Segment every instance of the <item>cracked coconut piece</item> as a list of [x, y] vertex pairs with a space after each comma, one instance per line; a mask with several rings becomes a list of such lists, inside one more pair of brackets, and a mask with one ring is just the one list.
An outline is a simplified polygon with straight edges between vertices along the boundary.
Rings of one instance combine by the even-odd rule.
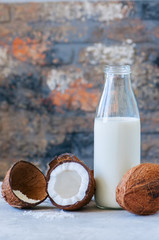
[[34, 165], [28, 162], [24, 161], [20, 161], [16, 163], [8, 170], [8, 171], [3, 181], [2, 186], [2, 195], [5, 200], [12, 206], [18, 208], [30, 208], [35, 206], [39, 204], [44, 201], [47, 197], [46, 186], [46, 181], [45, 177], [41, 171]]
[[94, 193], [95, 187], [95, 181], [93, 176], [93, 172], [81, 161], [75, 156], [72, 154], [66, 153], [55, 157], [49, 165], [50, 167], [47, 174], [47, 189], [49, 197], [52, 203], [57, 207], [61, 209], [68, 210], [76, 210], [82, 207], [90, 202]]

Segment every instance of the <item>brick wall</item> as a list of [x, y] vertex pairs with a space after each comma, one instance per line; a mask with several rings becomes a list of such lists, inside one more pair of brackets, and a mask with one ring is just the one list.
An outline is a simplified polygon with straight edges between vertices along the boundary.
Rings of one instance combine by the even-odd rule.
[[32, 161], [44, 169], [53, 156], [65, 152], [73, 152], [92, 168], [93, 162], [93, 121], [97, 104], [101, 93], [104, 80], [103, 72], [105, 64], [128, 64], [132, 65], [133, 74], [132, 78], [134, 91], [137, 98], [140, 110], [142, 125], [142, 161], [159, 162], [159, 11], [159, 3], [155, 1], [137, 1], [111, 2], [107, 1], [89, 2], [64, 2], [41, 3], [0, 4], [0, 125], [0, 178], [2, 178], [12, 163], [20, 159]]

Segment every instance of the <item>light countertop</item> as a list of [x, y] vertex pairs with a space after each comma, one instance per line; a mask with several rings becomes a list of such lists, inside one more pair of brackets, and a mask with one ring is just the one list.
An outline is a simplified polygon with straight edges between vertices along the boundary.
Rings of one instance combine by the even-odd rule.
[[96, 208], [94, 201], [79, 211], [66, 212], [57, 209], [50, 203], [48, 199], [43, 203], [35, 208], [30, 210], [22, 210], [11, 207], [0, 196], [0, 240], [65, 240], [149, 240], [159, 240], [159, 213], [151, 216], [138, 216], [130, 213], [124, 210], [101, 210]]

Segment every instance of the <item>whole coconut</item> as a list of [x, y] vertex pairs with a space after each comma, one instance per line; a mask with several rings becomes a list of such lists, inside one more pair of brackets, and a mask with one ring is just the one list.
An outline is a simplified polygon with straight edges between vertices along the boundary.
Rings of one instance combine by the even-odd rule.
[[116, 189], [116, 200], [122, 208], [133, 213], [141, 215], [148, 215], [156, 213], [159, 209], [159, 166], [158, 164], [148, 163], [143, 163], [129, 170], [123, 177], [118, 185]]

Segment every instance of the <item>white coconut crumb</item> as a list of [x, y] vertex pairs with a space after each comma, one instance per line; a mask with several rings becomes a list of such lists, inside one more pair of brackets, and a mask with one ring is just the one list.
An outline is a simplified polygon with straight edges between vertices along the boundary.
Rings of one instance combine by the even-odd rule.
[[36, 203], [40, 201], [41, 200], [36, 200], [29, 198], [24, 194], [20, 191], [18, 190], [13, 190], [13, 193], [21, 200], [28, 203]]
[[34, 210], [30, 210], [28, 211], [24, 211], [23, 214], [25, 216], [31, 216], [35, 218], [35, 219], [39, 219], [42, 218], [42, 219], [47, 221], [51, 221], [55, 219], [73, 218], [75, 217], [74, 214], [65, 212], [66, 211], [60, 210], [55, 211], [49, 212], [51, 211], [39, 212]]

